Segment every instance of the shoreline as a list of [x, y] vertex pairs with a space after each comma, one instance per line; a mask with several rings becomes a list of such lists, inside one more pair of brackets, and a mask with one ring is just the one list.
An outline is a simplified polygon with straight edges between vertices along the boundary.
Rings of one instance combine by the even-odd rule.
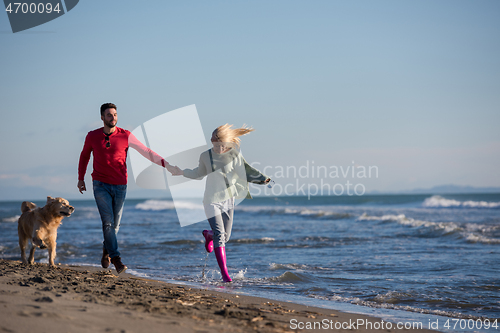
[[59, 265], [54, 268], [38, 263], [27, 267], [18, 261], [0, 259], [0, 331], [15, 332], [47, 331], [56, 332], [250, 332], [316, 332], [339, 331], [380, 332], [382, 328], [386, 332], [408, 331], [431, 332], [424, 325], [422, 329], [397, 329], [395, 322], [388, 330], [387, 323], [379, 318], [269, 299], [196, 288], [138, 277], [125, 273], [119, 275], [113, 270], [90, 266]]

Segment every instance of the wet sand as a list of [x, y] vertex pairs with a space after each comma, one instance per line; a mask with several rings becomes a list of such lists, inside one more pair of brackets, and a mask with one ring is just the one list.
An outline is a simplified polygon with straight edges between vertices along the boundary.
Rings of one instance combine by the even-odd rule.
[[[47, 264], [23, 265], [20, 261], [0, 260], [0, 332], [52, 332], [56, 333], [77, 332], [180, 332], [350, 332], [354, 331], [365, 332], [432, 332], [425, 329], [407, 330], [389, 329], [377, 318], [267, 299], [195, 288], [140, 278], [124, 273], [118, 276], [114, 270], [95, 267], [60, 265], [52, 269]], [[357, 325], [359, 319], [372, 324], [372, 330], [368, 324]]]

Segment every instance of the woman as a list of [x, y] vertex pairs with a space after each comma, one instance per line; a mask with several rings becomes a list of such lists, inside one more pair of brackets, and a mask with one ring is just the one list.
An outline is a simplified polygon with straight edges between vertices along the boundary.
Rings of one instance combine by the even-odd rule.
[[205, 211], [211, 230], [203, 230], [202, 234], [205, 238], [205, 247], [208, 253], [214, 251], [221, 273], [224, 282], [231, 282], [226, 263], [225, 243], [229, 241], [231, 234], [234, 210], [236, 200], [240, 201], [246, 198], [251, 198], [248, 187], [248, 182], [259, 184], [267, 184], [272, 180], [248, 164], [239, 151], [240, 143], [239, 137], [255, 130], [244, 126], [233, 130], [232, 125], [226, 124], [218, 127], [213, 131], [211, 140], [213, 147], [200, 155], [198, 168], [181, 170], [178, 166], [172, 174], [194, 179], [201, 179], [207, 176], [203, 203]]

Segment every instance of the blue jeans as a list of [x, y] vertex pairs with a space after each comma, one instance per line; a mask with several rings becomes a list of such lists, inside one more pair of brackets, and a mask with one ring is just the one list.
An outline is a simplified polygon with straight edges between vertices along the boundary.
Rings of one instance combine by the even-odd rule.
[[120, 255], [118, 250], [117, 235], [123, 210], [126, 194], [127, 185], [113, 185], [94, 180], [93, 181], [93, 190], [96, 203], [101, 217], [104, 240], [104, 247], [107, 251], [110, 257], [113, 258]]
[[231, 235], [233, 222], [234, 210], [234, 205], [235, 199], [231, 198], [227, 200], [219, 203], [206, 204], [204, 207], [207, 218], [213, 232], [213, 242], [214, 248], [225, 247], [225, 243], [229, 241]]

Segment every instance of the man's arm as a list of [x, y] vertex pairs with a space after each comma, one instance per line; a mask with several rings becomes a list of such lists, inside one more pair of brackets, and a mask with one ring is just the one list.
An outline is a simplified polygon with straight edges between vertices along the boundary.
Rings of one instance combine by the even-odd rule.
[[88, 164], [92, 150], [92, 147], [90, 143], [89, 135], [87, 134], [85, 141], [84, 146], [80, 155], [78, 170], [78, 182], [77, 186], [81, 194], [82, 193], [83, 195], [83, 191], [86, 191], [86, 188], [84, 180], [85, 175]]
[[165, 167], [170, 171], [171, 166], [170, 165], [167, 161], [165, 161], [162, 157], [152, 150], [143, 145], [132, 133], [130, 133], [129, 138], [129, 146], [135, 149], [136, 150], [143, 156], [152, 162], [160, 166]]

